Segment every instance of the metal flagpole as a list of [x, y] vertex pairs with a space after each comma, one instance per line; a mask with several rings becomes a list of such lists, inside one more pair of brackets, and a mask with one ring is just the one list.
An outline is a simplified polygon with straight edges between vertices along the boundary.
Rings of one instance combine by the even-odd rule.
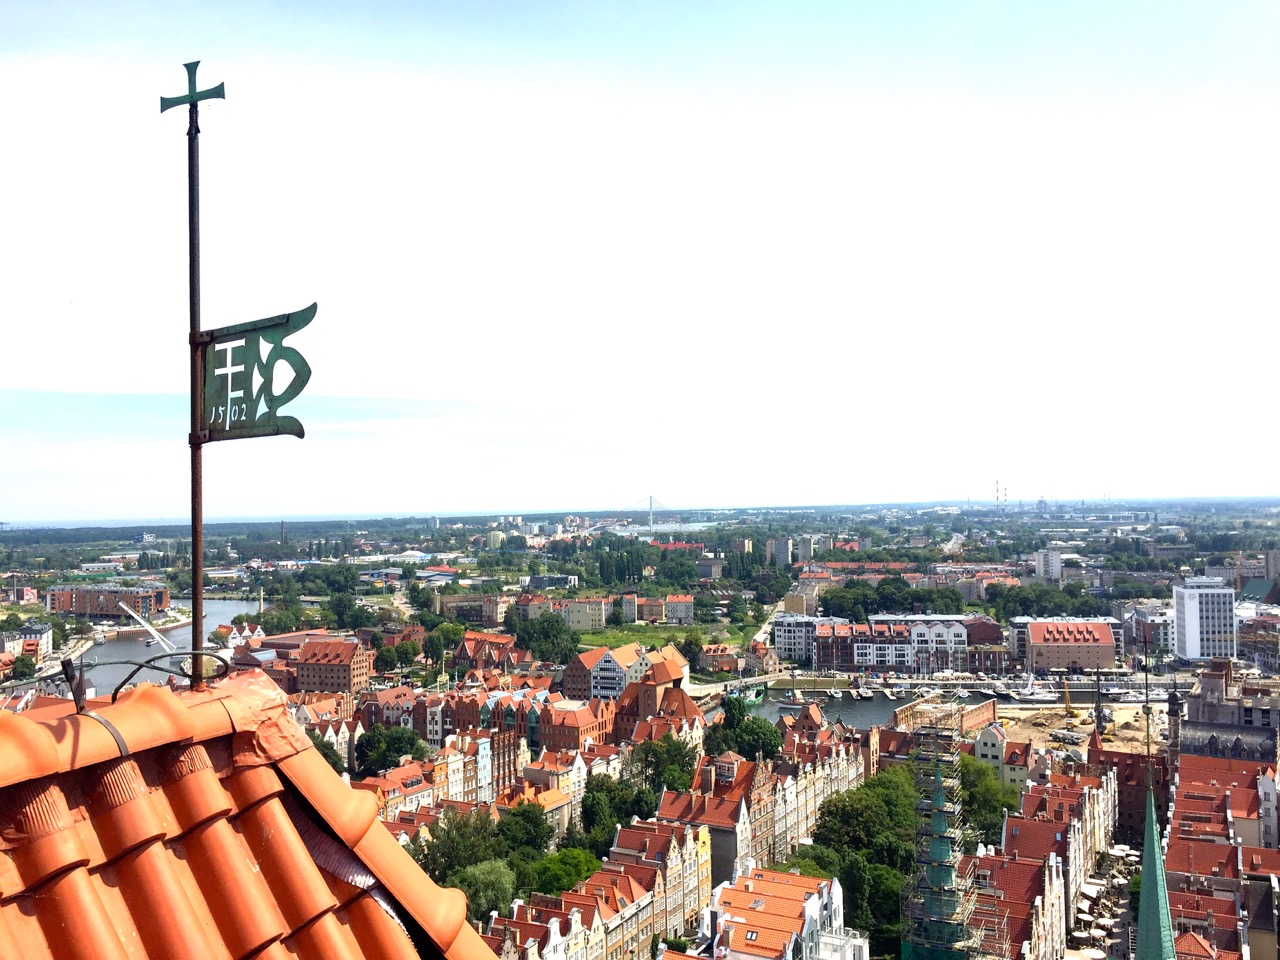
[[184, 64], [188, 78], [188, 93], [183, 96], [161, 99], [161, 112], [178, 105], [189, 104], [188, 147], [189, 303], [190, 335], [190, 433], [192, 564], [192, 687], [198, 690], [204, 687], [203, 658], [201, 654], [204, 643], [203, 618], [203, 574], [202, 447], [205, 439], [202, 433], [204, 377], [202, 352], [200, 348], [201, 332], [199, 200], [199, 149], [198, 102], [202, 99], [225, 98], [224, 84], [197, 92], [196, 73], [199, 61]]

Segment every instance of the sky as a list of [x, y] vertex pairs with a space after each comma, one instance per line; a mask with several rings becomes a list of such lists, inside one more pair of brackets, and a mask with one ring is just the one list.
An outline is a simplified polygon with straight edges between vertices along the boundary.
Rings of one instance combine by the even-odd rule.
[[652, 496], [669, 508], [989, 499], [998, 481], [1012, 500], [1274, 494], [1275, 438], [1239, 428], [1268, 406], [1267, 371], [1251, 361], [1276, 353], [1276, 263], [1280, 258], [1280, 8], [1273, 3], [780, 2], [619, 2], [115, 3], [6, 1], [0, 16], [0, 523], [188, 516], [186, 111], [159, 112], [158, 97], [186, 93], [185, 62], [199, 59], [199, 88], [225, 83], [227, 97], [200, 105], [203, 326], [222, 327], [320, 304], [315, 321], [291, 339], [314, 371], [306, 391], [287, 407], [308, 434], [205, 446], [205, 518], [620, 510]]

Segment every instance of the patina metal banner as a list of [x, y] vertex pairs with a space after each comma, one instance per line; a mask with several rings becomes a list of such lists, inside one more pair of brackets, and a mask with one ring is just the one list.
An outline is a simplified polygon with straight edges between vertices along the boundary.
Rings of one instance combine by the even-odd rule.
[[199, 442], [205, 442], [286, 434], [302, 438], [304, 434], [303, 426], [296, 418], [280, 413], [281, 408], [300, 395], [310, 378], [311, 369], [298, 350], [283, 343], [286, 338], [306, 326], [316, 315], [317, 303], [302, 310], [270, 318], [203, 332], [199, 338], [204, 380]]

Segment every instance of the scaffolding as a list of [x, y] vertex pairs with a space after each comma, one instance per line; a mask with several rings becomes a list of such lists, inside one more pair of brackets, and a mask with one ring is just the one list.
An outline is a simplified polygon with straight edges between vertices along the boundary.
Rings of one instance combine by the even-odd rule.
[[904, 921], [903, 960], [974, 960], [978, 958], [1008, 959], [1010, 950], [1006, 915], [993, 900], [979, 900], [974, 883], [974, 859], [963, 857], [964, 826], [962, 816], [958, 743], [961, 737], [963, 706], [947, 703], [928, 712], [928, 719], [914, 730], [917, 748], [913, 756], [916, 774], [918, 823], [915, 876], [904, 886], [903, 909]]

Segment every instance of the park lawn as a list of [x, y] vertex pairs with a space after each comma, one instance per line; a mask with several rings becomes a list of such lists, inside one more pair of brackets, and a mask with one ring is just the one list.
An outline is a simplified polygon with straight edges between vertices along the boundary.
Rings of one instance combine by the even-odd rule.
[[590, 648], [605, 646], [614, 649], [635, 641], [649, 649], [657, 649], [669, 643], [677, 643], [691, 627], [686, 626], [637, 624], [610, 627], [597, 631], [584, 632], [580, 634], [580, 646]]
[[24, 618], [36, 618], [48, 616], [43, 604], [8, 604], [0, 603], [0, 620], [12, 613]]

